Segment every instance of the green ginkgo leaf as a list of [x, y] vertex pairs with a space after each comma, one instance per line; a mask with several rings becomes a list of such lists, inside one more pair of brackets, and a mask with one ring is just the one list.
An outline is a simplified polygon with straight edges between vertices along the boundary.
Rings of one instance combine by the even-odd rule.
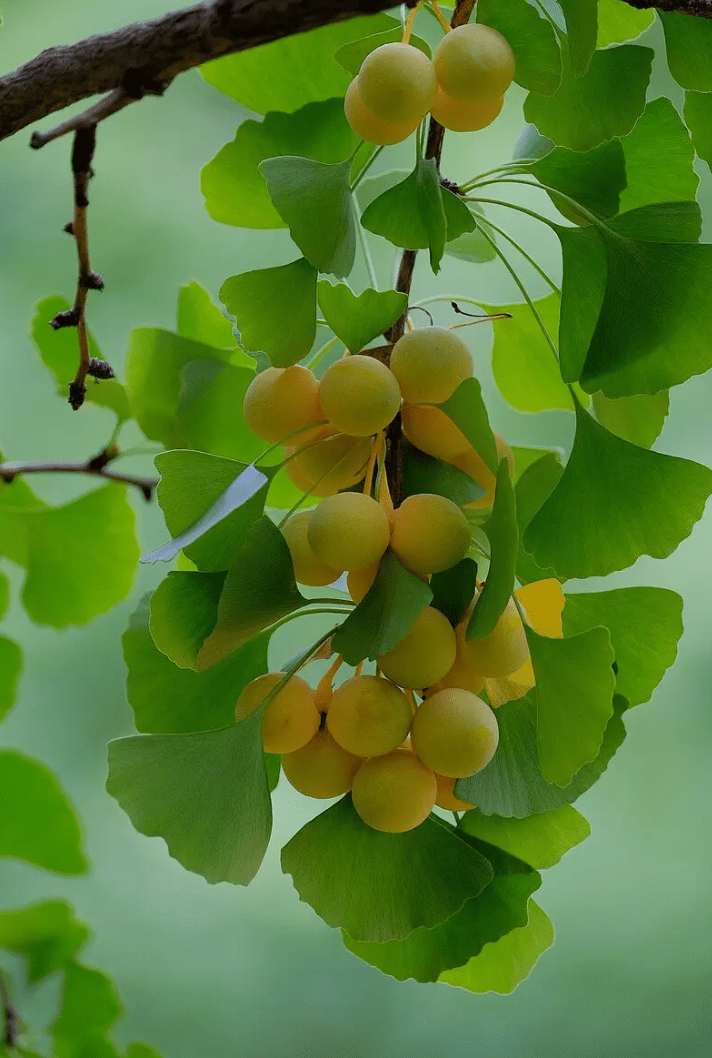
[[358, 353], [364, 346], [383, 333], [401, 316], [407, 307], [408, 300], [407, 296], [394, 290], [380, 291], [368, 288], [356, 296], [345, 283], [332, 284], [322, 280], [318, 285], [318, 301], [327, 323], [352, 354]]
[[559, 808], [520, 819], [485, 815], [477, 807], [463, 814], [459, 825], [466, 832], [519, 858], [537, 870], [549, 868], [559, 862], [563, 855], [588, 837], [591, 829], [586, 819], [569, 804]]

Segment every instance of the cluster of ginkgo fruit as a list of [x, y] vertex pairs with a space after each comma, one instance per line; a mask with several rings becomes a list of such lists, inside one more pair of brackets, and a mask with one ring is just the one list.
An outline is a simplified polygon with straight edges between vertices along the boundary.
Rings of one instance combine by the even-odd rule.
[[[346, 355], [329, 367], [320, 381], [305, 367], [269, 368], [255, 377], [246, 394], [244, 408], [247, 424], [267, 442], [289, 439], [287, 468], [304, 491], [324, 497], [313, 509], [290, 514], [282, 527], [298, 583], [314, 586], [331, 584], [345, 572], [352, 600], [358, 604], [372, 588], [387, 549], [408, 571], [424, 579], [457, 566], [470, 548], [471, 530], [462, 508], [444, 496], [427, 493], [409, 495], [394, 510], [383, 469], [384, 431], [400, 409], [405, 433], [416, 447], [460, 465], [486, 492], [474, 505], [491, 504], [495, 479], [489, 468], [441, 407], [474, 369], [469, 349], [452, 330], [432, 326], [407, 332], [392, 348], [389, 367], [369, 354]], [[375, 676], [358, 672], [334, 691], [333, 678], [342, 661], [339, 657], [315, 691], [300, 676], [293, 676], [264, 707], [263, 738], [265, 751], [281, 754], [284, 773], [295, 788], [312, 797], [333, 797], [351, 790], [355, 809], [366, 823], [378, 830], [400, 833], [419, 825], [436, 805], [455, 811], [471, 807], [453, 794], [456, 780], [480, 771], [491, 759], [499, 740], [494, 710], [478, 695], [487, 682], [515, 674], [531, 687], [529, 652], [519, 609], [512, 599], [489, 637], [467, 640], [466, 631], [478, 593], [456, 628], [440, 610], [426, 605], [403, 640], [378, 658]], [[240, 721], [258, 707], [285, 676], [270, 672], [249, 684], [239, 699], [235, 716]], [[507, 444], [499, 438], [500, 456], [512, 456]], [[354, 489], [365, 478], [362, 492]]]
[[431, 60], [426, 54], [407, 42], [387, 43], [375, 49], [364, 60], [357, 75], [348, 88], [345, 99], [345, 115], [354, 132], [363, 139], [379, 145], [395, 144], [410, 136], [428, 112], [447, 129], [459, 132], [470, 132], [484, 128], [495, 120], [503, 107], [503, 96], [514, 77], [514, 57], [509, 43], [497, 30], [481, 24], [467, 24], [448, 31], [439, 44]]

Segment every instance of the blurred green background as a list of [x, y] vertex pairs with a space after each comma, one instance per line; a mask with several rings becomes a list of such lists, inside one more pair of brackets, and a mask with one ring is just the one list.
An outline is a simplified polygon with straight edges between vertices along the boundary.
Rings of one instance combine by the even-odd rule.
[[[592, 837], [545, 878], [540, 901], [554, 921], [559, 939], [513, 997], [477, 996], [443, 985], [399, 984], [356, 960], [298, 898], [279, 868], [279, 847], [316, 810], [284, 783], [275, 796], [275, 834], [266, 862], [249, 890], [210, 886], [169, 859], [162, 841], [140, 837], [104, 790], [106, 741], [134, 730], [124, 695], [120, 636], [137, 599], [165, 570], [140, 568], [131, 599], [85, 628], [59, 632], [32, 626], [16, 603], [2, 629], [23, 644], [25, 663], [18, 704], [1, 730], [2, 742], [39, 757], [58, 773], [82, 816], [92, 871], [86, 878], [63, 879], [15, 862], [0, 862], [0, 907], [64, 895], [95, 931], [85, 958], [113, 976], [127, 1010], [117, 1036], [151, 1042], [168, 1058], [403, 1058], [428, 1053], [443, 1058], [466, 1053], [528, 1058], [695, 1058], [712, 1052], [710, 1019], [712, 827], [710, 800], [712, 721], [710, 629], [712, 510], [666, 563], [643, 560], [605, 585], [648, 583], [674, 588], [684, 596], [686, 629], [677, 663], [652, 700], [628, 717], [629, 737], [600, 783], [577, 803], [592, 823]], [[112, 118], [99, 131], [90, 214], [92, 261], [106, 279], [106, 291], [89, 299], [90, 325], [120, 377], [130, 328], [144, 324], [173, 327], [178, 286], [195, 277], [215, 295], [227, 275], [290, 258], [286, 234], [224, 228], [208, 218], [199, 189], [199, 169], [229, 140], [246, 113], [191, 72], [181, 76], [162, 99], [149, 98]], [[61, 231], [71, 212], [70, 143], [64, 139], [31, 153], [28, 129], [0, 145], [0, 358], [0, 444], [7, 459], [84, 459], [109, 439], [113, 417], [89, 405], [75, 415], [58, 396], [27, 335], [34, 304], [52, 292], [72, 297], [76, 269], [73, 242]], [[169, 0], [2, 0], [0, 67], [3, 73], [43, 49], [171, 10]], [[657, 448], [673, 454], [712, 462], [712, 374], [673, 390], [670, 415]], [[495, 427], [513, 443], [570, 444], [572, 425], [568, 414], [519, 415], [499, 398], [488, 374], [489, 326], [467, 329]], [[461, 180], [508, 158], [521, 126], [521, 92], [512, 90], [502, 119], [477, 137], [448, 136], [444, 174]], [[470, 266], [449, 258], [437, 279], [420, 262], [413, 296], [449, 293], [502, 302], [520, 299], [499, 265]], [[4, 959], [15, 979], [19, 1009], [32, 1025], [52, 1017], [57, 985], [50, 983], [26, 993], [19, 963]], [[534, 248], [544, 266], [556, 271], [556, 249], [547, 232], [510, 212], [507, 227]], [[134, 496], [143, 551], [166, 537], [159, 510]], [[32, 480], [41, 495], [55, 503], [87, 491], [92, 482], [50, 477]], [[382, 285], [390, 282], [394, 256], [385, 243], [372, 240]], [[293, 654], [304, 626], [274, 643], [274, 660]], [[665, 67], [657, 61], [651, 97], [670, 91]], [[712, 181], [702, 172], [701, 201], [712, 218]], [[410, 146], [394, 148], [388, 165], [410, 164]], [[4, 562], [16, 590], [22, 575]], [[136, 470], [151, 471], [147, 457], [132, 462]], [[542, 282], [532, 277], [531, 292], [543, 294]]]

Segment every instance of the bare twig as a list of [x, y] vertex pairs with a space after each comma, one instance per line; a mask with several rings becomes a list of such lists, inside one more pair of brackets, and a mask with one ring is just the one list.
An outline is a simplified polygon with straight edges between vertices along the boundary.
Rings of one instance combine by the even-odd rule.
[[17, 1012], [13, 1006], [11, 1001], [9, 989], [4, 971], [0, 969], [0, 1004], [2, 1008], [4, 1019], [4, 1031], [2, 1037], [2, 1042], [9, 1047], [14, 1047], [17, 1043], [19, 1027], [19, 1020]]
[[675, 12], [712, 19], [712, 0], [624, 0], [625, 3], [634, 8], [643, 10], [656, 8], [666, 12]]
[[[47, 116], [91, 96], [108, 92], [113, 94], [99, 105], [99, 116], [83, 116], [88, 125], [104, 118], [111, 109], [147, 94], [163, 91], [179, 73], [213, 59], [335, 22], [378, 12], [392, 7], [392, 0], [213, 0], [70, 44], [51, 48], [0, 79], [0, 140]], [[41, 134], [35, 145], [48, 141]], [[76, 123], [62, 131], [76, 131]], [[61, 135], [60, 126], [51, 138]], [[416, 0], [404, 0], [411, 7]], [[113, 95], [118, 89], [126, 95]]]
[[0, 462], [0, 479], [10, 484], [17, 476], [38, 473], [78, 473], [101, 477], [108, 480], [136, 487], [140, 490], [146, 500], [150, 501], [158, 483], [157, 479], [121, 474], [109, 469], [109, 464], [121, 453], [114, 445], [103, 450], [95, 456], [83, 462]]
[[30, 146], [34, 149], [38, 149], [50, 142], [68, 133], [86, 129], [95, 128], [98, 123], [120, 110], [131, 102], [135, 102], [138, 97], [130, 94], [123, 88], [117, 88], [97, 103], [71, 118], [61, 123], [44, 133], [38, 130], [34, 131], [31, 137]]
[[[387, 442], [386, 471], [394, 505], [398, 507], [403, 498], [402, 426], [399, 413], [387, 428]], [[435, 159], [439, 171], [445, 129], [431, 116], [429, 124], [425, 155], [426, 159]], [[409, 295], [417, 256], [417, 250], [405, 250], [401, 258], [396, 286], [398, 291]], [[469, 22], [476, 0], [457, 0], [451, 21], [451, 26], [456, 27]], [[404, 333], [408, 312], [408, 308], [385, 334], [387, 341], [393, 345]]]
[[70, 326], [76, 326], [78, 330], [80, 361], [75, 378], [69, 385], [69, 403], [75, 411], [82, 406], [86, 392], [86, 378], [88, 374], [96, 378], [110, 378], [114, 375], [111, 367], [103, 361], [91, 357], [85, 312], [86, 301], [89, 289], [102, 290], [105, 285], [101, 276], [91, 270], [88, 242], [87, 215], [88, 199], [88, 185], [93, 173], [91, 166], [96, 140], [96, 125], [76, 129], [71, 160], [74, 186], [74, 220], [64, 229], [75, 237], [78, 259], [78, 280], [74, 305], [71, 309], [57, 313], [49, 323], [55, 330]]

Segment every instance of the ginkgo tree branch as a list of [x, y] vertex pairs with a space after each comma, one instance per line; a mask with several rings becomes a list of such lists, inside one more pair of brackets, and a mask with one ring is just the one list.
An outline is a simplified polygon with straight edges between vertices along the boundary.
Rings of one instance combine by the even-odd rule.
[[16, 477], [38, 473], [56, 473], [85, 474], [136, 487], [149, 502], [158, 483], [158, 479], [119, 473], [109, 468], [109, 464], [121, 454], [115, 446], [109, 446], [90, 459], [80, 462], [32, 462], [16, 461], [0, 462], [0, 480], [10, 484]]
[[674, 12], [712, 19], [712, 0], [623, 0], [627, 5], [640, 10], [657, 8], [665, 12]]
[[[148, 93], [160, 94], [179, 73], [210, 60], [351, 17], [373, 14], [393, 6], [393, 0], [213, 0], [73, 43], [47, 49], [25, 64], [0, 78], [0, 140], [36, 121], [81, 100], [100, 93], [112, 93], [108, 106], [115, 109]], [[415, 0], [405, 0], [408, 7], [414, 6]], [[41, 146], [41, 135], [35, 145]]]

